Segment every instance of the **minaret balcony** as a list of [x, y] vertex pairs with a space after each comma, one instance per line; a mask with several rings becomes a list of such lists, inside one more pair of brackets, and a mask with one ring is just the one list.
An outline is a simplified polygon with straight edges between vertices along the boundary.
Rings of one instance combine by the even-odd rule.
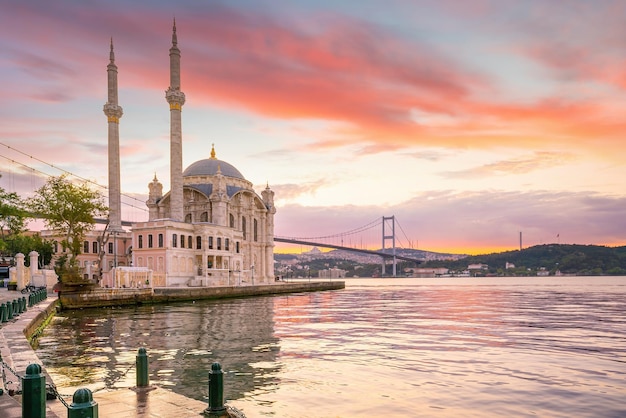
[[110, 103], [106, 103], [103, 108], [104, 114], [109, 118], [116, 118], [118, 119], [122, 117], [123, 113], [122, 107], [118, 105]]
[[185, 94], [181, 91], [177, 89], [172, 89], [170, 86], [166, 92], [166, 96], [165, 96], [167, 101], [171, 106], [174, 105], [182, 106], [185, 102]]

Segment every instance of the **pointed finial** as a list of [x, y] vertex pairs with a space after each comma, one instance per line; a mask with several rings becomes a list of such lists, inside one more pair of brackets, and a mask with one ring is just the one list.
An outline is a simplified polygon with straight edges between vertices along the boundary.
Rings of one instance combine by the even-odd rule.
[[110, 62], [113, 63], [114, 63], [115, 59], [114, 55], [113, 40], [111, 36], [110, 45]]
[[172, 41], [172, 45], [175, 46], [177, 45], [177, 40], [176, 27], [176, 23], [175, 18], [174, 16], [173, 23], [173, 28]]
[[153, 181], [154, 182], [158, 181], [157, 176], [155, 171]]
[[211, 157], [211, 159], [215, 159], [216, 157], [215, 149], [214, 148], [214, 144], [212, 144]]

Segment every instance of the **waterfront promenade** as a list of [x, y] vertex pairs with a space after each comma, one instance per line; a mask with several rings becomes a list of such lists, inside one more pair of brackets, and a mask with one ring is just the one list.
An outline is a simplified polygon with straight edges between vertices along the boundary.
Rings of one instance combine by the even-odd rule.
[[[56, 311], [58, 303], [57, 294], [49, 293], [48, 297], [7, 322], [0, 323], [0, 352], [2, 356], [0, 367], [0, 387], [4, 393], [0, 397], [0, 418], [18, 418], [22, 416], [21, 396], [19, 392], [21, 385], [21, 380], [30, 364], [39, 364], [46, 379], [46, 385], [54, 385], [44, 366], [30, 345], [29, 340], [46, 322]], [[150, 387], [146, 389], [133, 388], [100, 390], [93, 394], [93, 399], [98, 405], [99, 415], [114, 418], [151, 417], [196, 417], [208, 408], [208, 404], [158, 387]], [[346, 286], [344, 282], [303, 282], [283, 283], [268, 285], [221, 288], [194, 288], [155, 289], [149, 298], [140, 302], [165, 303], [203, 299], [213, 299], [254, 296], [272, 294], [342, 289]], [[125, 291], [133, 296], [127, 301], [114, 291], [92, 291], [90, 297], [84, 295], [75, 300], [72, 308], [83, 306], [108, 306], [120, 304], [127, 304], [138, 301], [131, 288]], [[68, 409], [59, 399], [46, 400], [47, 413], [46, 417], [66, 417]], [[0, 291], [0, 304], [24, 297], [28, 300], [28, 295], [2, 287]], [[72, 393], [62, 393], [63, 399], [67, 405], [72, 403]], [[230, 416], [243, 416], [240, 412], [227, 406]], [[14, 392], [16, 396], [10, 396], [9, 391]], [[72, 303], [72, 297], [66, 300]]]
[[[21, 385], [19, 377], [14, 375], [24, 376], [27, 365], [38, 364], [42, 366], [42, 371], [46, 377], [46, 384], [53, 383], [37, 355], [30, 345], [26, 334], [33, 334], [56, 309], [57, 297], [50, 293], [47, 298], [16, 317], [0, 325], [0, 351], [4, 365], [0, 363], [0, 387], [4, 392], [0, 397], [0, 417], [5, 418], [22, 418], [21, 395], [9, 396], [9, 390], [17, 391]], [[161, 388], [152, 386], [147, 389], [122, 389], [103, 391], [93, 394], [98, 406], [99, 417], [124, 418], [140, 417], [144, 418], [187, 417], [197, 417], [208, 407], [206, 403], [185, 397]], [[57, 399], [46, 401], [46, 418], [64, 418], [68, 416], [67, 408]], [[14, 291], [9, 291], [5, 288], [0, 288], [0, 304], [27, 295]], [[71, 404], [72, 397], [63, 398], [67, 404]]]

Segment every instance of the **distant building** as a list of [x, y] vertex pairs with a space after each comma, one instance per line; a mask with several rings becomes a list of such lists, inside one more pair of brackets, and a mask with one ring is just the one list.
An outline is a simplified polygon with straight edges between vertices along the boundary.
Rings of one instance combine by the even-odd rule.
[[506, 262], [505, 265], [505, 269], [513, 269], [515, 268], [515, 264], [508, 262]]
[[345, 278], [346, 276], [346, 270], [344, 270], [336, 268], [328, 268], [330, 269], [319, 270], [318, 273], [319, 278], [327, 278], [331, 279], [336, 278]]
[[488, 265], [486, 264], [476, 263], [478, 264], [472, 264], [468, 265], [467, 270], [486, 270], [488, 269]]
[[448, 268], [443, 267], [439, 268], [406, 268], [404, 271], [409, 274], [413, 277], [438, 277], [442, 276], [447, 275], [449, 271]]

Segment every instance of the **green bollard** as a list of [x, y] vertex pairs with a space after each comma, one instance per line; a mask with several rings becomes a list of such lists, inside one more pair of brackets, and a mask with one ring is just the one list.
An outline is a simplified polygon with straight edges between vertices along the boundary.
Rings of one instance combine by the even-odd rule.
[[93, 399], [92, 392], [86, 388], [81, 388], [74, 392], [72, 404], [68, 407], [68, 418], [98, 418], [98, 404]]
[[209, 406], [204, 412], [204, 416], [215, 417], [227, 416], [227, 412], [223, 400], [223, 372], [220, 363], [216, 362], [212, 364], [209, 374]]
[[9, 320], [13, 319], [13, 306], [12, 302], [9, 301], [8, 300], [6, 305], [7, 307], [7, 319]]
[[23, 296], [20, 300], [22, 312], [26, 312], [27, 310], [27, 304], [25, 296], [24, 298]]
[[136, 387], [144, 387], [148, 386], [149, 382], [148, 371], [148, 358], [147, 353], [145, 348], [141, 347], [138, 351], [136, 358], [136, 369], [137, 373], [136, 380]]
[[19, 316], [20, 312], [19, 313], [19, 308], [17, 300], [18, 299], [14, 299], [12, 302], [13, 315], [15, 316]]
[[3, 323], [8, 321], [8, 318], [6, 318], [6, 306], [3, 302], [1, 305], [0, 303], [0, 323]]
[[22, 379], [22, 417], [37, 418], [45, 418], [46, 412], [46, 397], [45, 376], [41, 372], [41, 366], [37, 364], [30, 364], [26, 369], [26, 374]]

